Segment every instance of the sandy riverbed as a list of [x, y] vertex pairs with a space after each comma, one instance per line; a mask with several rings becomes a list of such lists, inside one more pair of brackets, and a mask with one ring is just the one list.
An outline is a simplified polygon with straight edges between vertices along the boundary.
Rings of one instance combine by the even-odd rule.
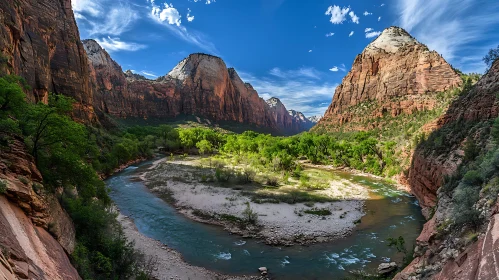
[[[368, 196], [368, 191], [365, 187], [353, 184], [345, 180], [337, 180], [328, 182], [329, 188], [315, 192], [317, 193], [338, 199], [339, 201], [309, 204], [299, 203], [294, 204], [280, 203], [254, 203], [240, 190], [203, 183], [186, 179], [187, 175], [182, 173], [183, 166], [193, 165], [195, 161], [167, 161], [163, 159], [154, 162], [149, 172], [139, 176], [153, 192], [160, 194], [168, 193], [173, 199], [174, 206], [183, 214], [192, 219], [198, 221], [222, 226], [228, 231], [244, 236], [264, 239], [267, 244], [281, 245], [305, 244], [328, 241], [348, 235], [355, 227], [355, 223], [364, 215], [363, 209], [364, 201]], [[241, 227], [220, 219], [220, 215], [228, 215], [240, 217], [249, 202], [251, 209], [258, 214], [258, 221], [257, 226], [251, 226]], [[323, 216], [304, 213], [312, 209], [328, 209], [332, 214]], [[181, 177], [188, 181], [179, 180], [178, 177]], [[155, 184], [147, 184], [153, 180]], [[199, 216], [200, 212], [206, 214]]]

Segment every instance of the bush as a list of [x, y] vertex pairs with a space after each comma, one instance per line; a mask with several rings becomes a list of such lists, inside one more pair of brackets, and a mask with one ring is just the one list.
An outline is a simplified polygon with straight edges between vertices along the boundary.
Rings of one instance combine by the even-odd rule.
[[0, 194], [5, 194], [7, 191], [7, 184], [4, 180], [0, 179]]
[[279, 185], [278, 178], [273, 176], [269, 176], [265, 178], [267, 179], [266, 180], [265, 184], [272, 187], [278, 187]]
[[237, 175], [237, 179], [238, 183], [243, 184], [247, 184], [253, 182], [256, 175], [256, 173], [254, 170], [247, 168], [242, 171], [243, 172], [238, 172]]
[[242, 212], [243, 220], [246, 224], [251, 224], [255, 225], [257, 223], [258, 217], [258, 213], [255, 212], [251, 209], [250, 204], [251, 203], [247, 202], [246, 207], [246, 209]]
[[217, 168], [215, 172], [215, 176], [218, 182], [228, 182], [232, 176], [233, 175], [231, 170], [227, 169], [223, 169]]
[[475, 210], [474, 204], [478, 201], [479, 197], [480, 188], [475, 186], [470, 186], [463, 182], [459, 184], [459, 185], [454, 192], [454, 196], [453, 196], [455, 208], [453, 213], [455, 224], [458, 227], [465, 225], [468, 225], [475, 229], [479, 227], [481, 224], [480, 212], [476, 209]]

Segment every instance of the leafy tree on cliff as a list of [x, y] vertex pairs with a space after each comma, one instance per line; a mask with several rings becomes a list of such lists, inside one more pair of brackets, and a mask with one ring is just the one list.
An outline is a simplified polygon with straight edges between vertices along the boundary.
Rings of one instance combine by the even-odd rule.
[[490, 49], [488, 53], [483, 59], [483, 60], [489, 69], [490, 68], [494, 62], [498, 59], [499, 59], [499, 46], [496, 48]]

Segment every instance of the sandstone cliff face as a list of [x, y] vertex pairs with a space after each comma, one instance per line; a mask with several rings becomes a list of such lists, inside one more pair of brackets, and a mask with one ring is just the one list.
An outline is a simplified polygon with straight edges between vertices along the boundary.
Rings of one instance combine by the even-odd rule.
[[120, 118], [146, 118], [171, 119], [179, 117], [192, 115], [206, 118], [216, 122], [232, 122], [251, 125], [283, 134], [295, 134], [309, 129], [310, 123], [306, 118], [291, 117], [283, 105], [282, 110], [277, 111], [269, 107], [249, 83], [244, 83], [233, 68], [228, 69], [222, 59], [214, 56], [202, 54], [193, 54], [183, 60], [172, 70], [166, 75], [154, 80], [150, 80], [129, 71], [123, 73], [121, 67], [93, 40], [86, 40], [82, 42], [87, 53], [91, 79], [95, 89], [93, 104], [96, 110]]
[[[467, 138], [473, 139], [485, 147], [490, 127], [487, 121], [496, 118], [499, 114], [499, 105], [497, 101], [497, 92], [499, 92], [499, 61], [496, 61], [489, 70], [471, 90], [458, 98], [438, 121], [438, 129], [435, 133], [442, 132], [445, 137], [445, 148], [436, 149], [430, 145], [421, 145], [415, 152], [409, 175], [409, 183], [413, 192], [417, 197], [423, 208], [427, 210], [432, 206], [435, 213], [425, 225], [423, 231], [417, 240], [416, 257], [410, 265], [397, 275], [396, 279], [499, 279], [497, 253], [499, 225], [499, 204], [489, 208], [487, 198], [480, 193], [480, 199], [477, 204], [484, 220], [488, 221], [488, 225], [478, 230], [478, 242], [466, 242], [454, 233], [457, 229], [442, 235], [441, 231], [445, 228], [445, 222], [452, 219], [452, 197], [447, 193], [439, 191], [445, 176], [454, 174], [461, 163], [464, 154], [463, 147]], [[428, 217], [429, 211], [423, 211]]]
[[301, 113], [294, 110], [287, 110], [283, 103], [277, 98], [273, 97], [265, 101], [271, 109], [273, 117], [277, 125], [284, 133], [289, 135], [296, 134], [303, 131], [308, 131], [314, 124]]
[[[383, 31], [380, 36], [366, 47], [362, 53], [355, 58], [352, 68], [335, 92], [332, 103], [317, 126], [329, 130], [338, 130], [339, 126], [350, 123], [353, 130], [363, 130], [367, 128], [361, 123], [387, 114], [396, 116], [402, 113], [412, 113], [419, 110], [432, 109], [435, 105], [435, 100], [427, 96], [428, 93], [441, 92], [459, 86], [462, 82], [459, 76], [439, 54], [433, 51], [429, 51], [427, 47], [419, 43], [404, 30], [397, 27], [391, 27]], [[361, 111], [366, 108], [370, 110], [368, 114]]]
[[89, 83], [87, 59], [82, 45], [79, 39], [79, 33], [71, 7], [71, 0], [49, 1], [9, 0], [0, 2], [0, 57], [6, 60], [6, 67], [0, 68], [0, 73], [15, 74], [25, 78], [28, 84], [32, 88], [28, 93], [28, 97], [33, 101], [42, 101], [47, 102], [49, 92], [67, 95], [76, 99], [75, 117], [87, 121], [95, 121], [92, 105], [92, 91]]
[[3, 256], [9, 264], [4, 266], [4, 270], [8, 265], [12, 270], [12, 274], [21, 279], [79, 279], [78, 274], [68, 259], [67, 255], [73, 252], [75, 244], [75, 229], [69, 217], [62, 209], [57, 199], [43, 191], [43, 187], [40, 183], [42, 178], [34, 163], [33, 159], [27, 152], [22, 140], [14, 136], [0, 135], [10, 139], [10, 144], [6, 147], [1, 147], [0, 160], [0, 180], [8, 186], [5, 194], [0, 194], [0, 246], [3, 250]]

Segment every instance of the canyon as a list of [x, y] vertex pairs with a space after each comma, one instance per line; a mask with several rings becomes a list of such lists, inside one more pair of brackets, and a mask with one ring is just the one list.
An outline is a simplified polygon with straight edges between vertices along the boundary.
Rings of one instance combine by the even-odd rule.
[[[332, 102], [323, 118], [306, 118], [302, 113], [287, 109], [278, 98], [263, 100], [251, 84], [243, 82], [234, 68], [229, 68], [221, 58], [199, 53], [189, 55], [167, 74], [153, 81], [128, 71], [125, 72], [95, 40], [81, 41], [69, 0], [53, 1], [20, 1], [0, 1], [0, 74], [14, 74], [23, 77], [30, 89], [26, 90], [27, 98], [33, 102], [48, 102], [49, 93], [63, 94], [75, 99], [73, 118], [82, 123], [98, 126], [106, 126], [108, 117], [119, 119], [156, 119], [170, 120], [188, 116], [202, 117], [214, 123], [230, 122], [239, 125], [246, 125], [281, 135], [291, 135], [311, 129], [318, 120], [315, 132], [364, 131], [378, 127], [376, 120], [385, 116], [395, 117], [433, 109], [436, 103], [436, 93], [463, 87], [463, 81], [457, 72], [438, 53], [431, 51], [401, 28], [389, 27], [361, 53], [355, 58], [352, 68], [334, 94]], [[455, 174], [463, 162], [464, 145], [470, 138], [485, 147], [489, 140], [490, 121], [499, 115], [499, 106], [496, 100], [499, 89], [499, 63], [497, 60], [487, 73], [468, 91], [459, 96], [426, 133], [445, 133], [445, 150], [419, 144], [412, 152], [410, 167], [404, 181], [419, 202], [428, 221], [418, 239], [414, 261], [397, 275], [395, 279], [495, 279], [495, 271], [499, 270], [494, 249], [498, 247], [499, 204], [484, 206], [482, 210], [485, 226], [479, 229], [476, 242], [463, 244], [452, 232], [442, 236], [438, 229], [446, 224], [451, 214], [450, 203], [453, 198], [439, 190], [445, 181], [445, 177]], [[5, 195], [0, 195], [0, 274], [6, 279], [80, 279], [68, 256], [75, 250], [75, 229], [71, 220], [60, 204], [57, 195], [40, 191], [43, 187], [43, 179], [21, 136], [1, 134], [1, 139], [8, 139], [8, 145], [1, 147], [0, 164], [0, 178], [6, 185]]]

